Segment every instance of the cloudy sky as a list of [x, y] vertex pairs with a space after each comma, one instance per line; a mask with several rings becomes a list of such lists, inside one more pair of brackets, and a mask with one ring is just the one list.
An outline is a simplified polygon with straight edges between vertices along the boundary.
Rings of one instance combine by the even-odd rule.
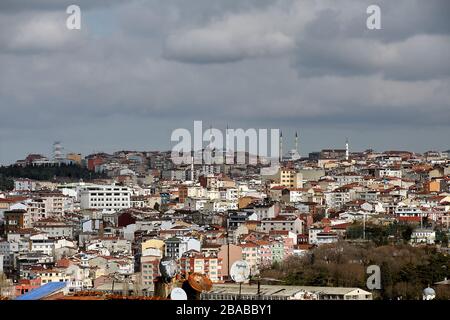
[[[327, 147], [342, 147], [347, 136], [353, 150], [376, 149], [406, 149], [422, 152], [428, 150], [448, 150], [450, 146], [450, 0], [128, 0], [0, 0], [0, 163], [9, 163], [32, 153], [50, 154], [53, 141], [61, 140], [66, 151], [86, 154], [96, 151], [110, 152], [121, 149], [155, 150], [171, 148], [170, 133], [177, 128], [193, 129], [193, 120], [203, 120], [206, 126], [244, 128], [281, 128], [290, 147], [295, 129], [301, 133], [301, 154]], [[371, 4], [378, 4], [382, 11], [382, 30], [368, 30], [366, 9]], [[80, 5], [82, 13], [81, 30], [68, 30], [66, 8], [71, 4]]]

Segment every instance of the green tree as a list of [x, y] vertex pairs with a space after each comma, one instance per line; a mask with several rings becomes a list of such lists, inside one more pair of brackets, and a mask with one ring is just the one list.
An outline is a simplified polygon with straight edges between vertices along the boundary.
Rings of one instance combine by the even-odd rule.
[[445, 247], [448, 246], [448, 240], [449, 242], [448, 236], [446, 231], [441, 230], [437, 230], [436, 233], [436, 243], [438, 243]]
[[413, 229], [410, 225], [407, 225], [401, 233], [402, 237], [402, 238], [405, 242], [409, 242], [411, 239], [411, 237]]

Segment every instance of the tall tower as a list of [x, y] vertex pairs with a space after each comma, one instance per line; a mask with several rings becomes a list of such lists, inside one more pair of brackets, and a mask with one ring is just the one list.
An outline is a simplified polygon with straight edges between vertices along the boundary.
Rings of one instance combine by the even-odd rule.
[[299, 153], [299, 143], [298, 145], [299, 140], [298, 136], [298, 132], [296, 130], [295, 135], [295, 150], [297, 153], [298, 155]]
[[63, 154], [62, 152], [63, 148], [60, 141], [55, 141], [53, 145], [53, 157], [54, 161], [59, 161], [63, 160]]
[[194, 181], [194, 156], [192, 156], [191, 159], [191, 181]]
[[346, 139], [346, 161], [350, 160], [349, 159], [349, 141], [347, 137]]
[[280, 131], [280, 148], [279, 153], [280, 151], [279, 158], [279, 162], [281, 163], [283, 159], [283, 135], [281, 129]]

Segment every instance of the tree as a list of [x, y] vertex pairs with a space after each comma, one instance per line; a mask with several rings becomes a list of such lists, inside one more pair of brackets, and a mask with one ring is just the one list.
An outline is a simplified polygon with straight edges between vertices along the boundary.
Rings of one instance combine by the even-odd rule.
[[363, 229], [362, 225], [358, 224], [355, 223], [348, 227], [346, 231], [346, 237], [349, 239], [359, 239], [363, 237]]
[[14, 183], [12, 179], [6, 177], [2, 174], [0, 172], [0, 190], [3, 191], [10, 191], [14, 189]]
[[[307, 255], [300, 257], [291, 257], [267, 270], [261, 270], [262, 276], [280, 279], [291, 285], [333, 286], [359, 287], [364, 289], [366, 278], [366, 266], [374, 264], [380, 266], [382, 288], [378, 293], [381, 299], [420, 299], [423, 288], [449, 277], [450, 265], [450, 257], [434, 249], [423, 247], [412, 247], [408, 245], [388, 245], [378, 246], [374, 243], [352, 244], [344, 242], [330, 245], [324, 245], [311, 250]], [[447, 293], [443, 291], [441, 296], [445, 297]]]
[[32, 166], [33, 165], [25, 166], [12, 165], [5, 167], [0, 167], [0, 175], [8, 179], [17, 178], [27, 178], [40, 181], [47, 180], [61, 179], [76, 180], [88, 180], [107, 177], [104, 173], [93, 172], [84, 167], [77, 165], [56, 164], [54, 165]]
[[436, 233], [436, 243], [438, 243], [442, 245], [443, 246], [448, 246], [448, 241], [449, 241], [448, 237], [447, 232], [446, 232], [442, 230], [437, 230]]
[[402, 231], [401, 236], [402, 234], [402, 238], [405, 242], [409, 242], [411, 240], [411, 236], [413, 231], [412, 227], [409, 225], [407, 225], [405, 229]]

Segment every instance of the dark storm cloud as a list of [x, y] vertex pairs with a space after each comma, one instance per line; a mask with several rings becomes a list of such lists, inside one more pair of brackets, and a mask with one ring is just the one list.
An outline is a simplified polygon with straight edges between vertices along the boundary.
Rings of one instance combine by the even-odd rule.
[[38, 1], [30, 0], [2, 0], [0, 3], [0, 12], [7, 12], [11, 13], [24, 12], [28, 12], [31, 10], [42, 11], [61, 10], [65, 11], [66, 8], [70, 5], [78, 5], [86, 9], [99, 8], [103, 8], [108, 7], [122, 2], [124, 1], [118, 0], [36, 0]]
[[[342, 76], [380, 74], [389, 79], [408, 80], [414, 81], [424, 79], [444, 78], [450, 75], [450, 40], [450, 24], [448, 17], [450, 2], [437, 0], [428, 1], [412, 0], [378, 1], [381, 11], [382, 30], [372, 31], [365, 28], [365, 20], [367, 16], [361, 15], [368, 2], [362, 1], [353, 7], [354, 1], [341, 1], [342, 7], [328, 8], [319, 11], [314, 19], [305, 26], [305, 32], [299, 37], [295, 60], [295, 64], [299, 70], [300, 76], [320, 76], [330, 74], [337, 74]], [[359, 8], [358, 12], [353, 8]]]
[[324, 132], [335, 134], [343, 128], [367, 128], [359, 133], [362, 145], [363, 138], [374, 141], [370, 128], [383, 128], [383, 133], [401, 129], [416, 134], [420, 128], [433, 139], [435, 145], [447, 143], [444, 132], [450, 133], [450, 83], [448, 2], [411, 0], [377, 1], [382, 8], [382, 31], [368, 31], [365, 27], [366, 7], [374, 1], [335, 0], [221, 0], [75, 1], [82, 9], [82, 31], [70, 31], [65, 28], [65, 1], [5, 1], [0, 2], [0, 162], [15, 160], [38, 146], [50, 145], [54, 139], [63, 139], [72, 151], [90, 152], [94, 149], [112, 149], [122, 145], [144, 146], [148, 149], [170, 148], [170, 130], [180, 127], [189, 127], [197, 119], [222, 127], [228, 123], [243, 127], [289, 127], [310, 126], [317, 143], [327, 138]]

